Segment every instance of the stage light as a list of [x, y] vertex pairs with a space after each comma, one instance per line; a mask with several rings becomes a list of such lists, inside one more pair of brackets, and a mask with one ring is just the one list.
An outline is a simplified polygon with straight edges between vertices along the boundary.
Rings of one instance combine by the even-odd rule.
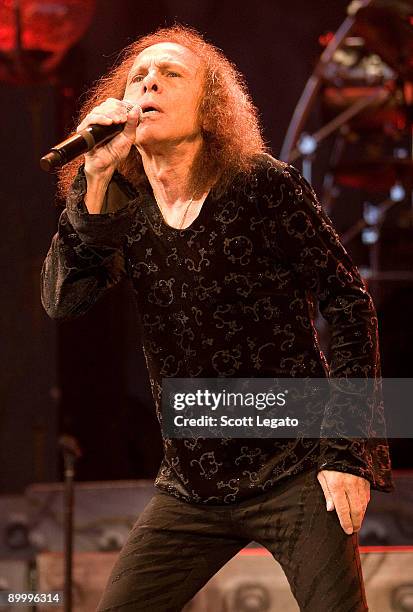
[[17, 83], [39, 81], [52, 72], [67, 51], [82, 37], [90, 23], [94, 12], [95, 0], [0, 0], [0, 79]]

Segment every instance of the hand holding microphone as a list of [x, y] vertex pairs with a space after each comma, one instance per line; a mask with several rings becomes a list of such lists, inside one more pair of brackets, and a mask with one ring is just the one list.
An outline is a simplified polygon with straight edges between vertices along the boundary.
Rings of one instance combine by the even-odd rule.
[[46, 171], [50, 171], [63, 165], [80, 155], [85, 153], [85, 171], [91, 175], [113, 173], [118, 164], [127, 157], [131, 147], [134, 143], [136, 128], [140, 120], [142, 112], [139, 106], [128, 101], [108, 98], [105, 102], [94, 108], [79, 125], [75, 134], [51, 149], [40, 161], [41, 168]]

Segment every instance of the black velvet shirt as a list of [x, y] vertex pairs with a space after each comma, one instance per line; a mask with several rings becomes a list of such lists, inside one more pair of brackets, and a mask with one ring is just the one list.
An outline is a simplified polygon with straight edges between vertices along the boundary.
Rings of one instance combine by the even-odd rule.
[[[65, 319], [80, 316], [126, 274], [132, 281], [143, 332], [143, 346], [158, 417], [161, 421], [162, 378], [272, 377], [377, 377], [380, 373], [376, 315], [372, 301], [358, 273], [311, 188], [295, 168], [266, 155], [257, 157], [255, 171], [247, 177], [239, 176], [222, 195], [208, 195], [197, 218], [183, 231], [170, 227], [164, 222], [149, 185], [138, 192], [116, 171], [109, 189], [109, 198], [123, 200], [120, 206], [109, 205], [109, 212], [90, 216], [84, 204], [86, 181], [81, 170], [74, 183], [42, 270], [42, 302], [52, 318]], [[337, 439], [165, 438], [164, 457], [155, 483], [158, 488], [186, 501], [209, 504], [229, 504], [262, 493], [290, 475], [314, 468], [352, 473], [369, 480], [373, 488], [387, 492], [393, 489], [386, 438]], [[331, 331], [331, 359], [328, 365], [320, 349], [313, 320], [316, 302]]]

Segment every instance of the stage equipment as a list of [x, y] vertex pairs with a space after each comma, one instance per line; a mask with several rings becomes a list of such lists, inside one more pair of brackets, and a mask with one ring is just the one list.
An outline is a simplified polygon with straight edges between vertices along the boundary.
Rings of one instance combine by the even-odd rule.
[[[120, 550], [139, 515], [154, 494], [155, 490], [152, 480], [137, 480], [133, 481], [79, 482], [75, 483], [74, 527], [74, 552], [113, 551]], [[3, 543], [7, 532], [12, 530], [17, 525], [24, 528], [23, 536], [14, 537], [15, 547], [3, 546], [0, 550], [0, 557], [30, 559], [34, 552], [48, 551], [62, 552], [64, 541], [64, 514], [63, 501], [64, 487], [62, 483], [32, 484], [26, 491], [26, 497], [12, 510], [13, 498], [0, 498], [0, 518], [3, 525]], [[413, 529], [411, 523], [413, 512], [413, 472], [408, 470], [394, 472], [395, 491], [391, 494], [372, 491], [371, 497], [360, 533], [360, 544], [365, 545], [413, 545]], [[17, 542], [22, 546], [20, 554], [16, 546]]]
[[[74, 501], [73, 550], [77, 552], [88, 551], [104, 551], [119, 550], [125, 542], [131, 528], [142, 511], [155, 492], [152, 480], [130, 480], [128, 481], [79, 482], [74, 483]], [[29, 514], [30, 540], [36, 542], [37, 551], [63, 551], [64, 529], [64, 509], [63, 505], [64, 485], [60, 483], [34, 484], [27, 488], [26, 495]]]
[[[288, 582], [282, 569], [267, 550], [257, 546], [244, 549], [225, 565], [182, 610], [182, 612], [280, 612], [298, 612], [299, 608], [290, 590]], [[412, 610], [411, 604], [413, 593], [413, 547], [373, 547], [361, 550], [361, 562], [370, 612], [399, 612]], [[117, 553], [79, 553], [74, 555], [73, 612], [88, 612], [96, 608], [113, 565], [117, 557]], [[57, 553], [43, 553], [37, 556], [37, 591], [62, 591], [64, 581], [63, 556]], [[39, 607], [37, 612], [47, 612], [48, 608]], [[56, 612], [62, 609], [55, 606]]]
[[[326, 47], [305, 87], [288, 128], [280, 156], [285, 161], [292, 163], [301, 159], [303, 175], [311, 182], [313, 178], [313, 165], [327, 152], [320, 149], [322, 142], [329, 149], [327, 167], [323, 161], [323, 185], [320, 199], [328, 214], [334, 207], [340, 218], [339, 197], [343, 196], [350, 225], [342, 233], [342, 243], [347, 244], [355, 238], [361, 238], [363, 252], [367, 252], [368, 263], [361, 271], [369, 281], [413, 281], [411, 265], [406, 269], [382, 270], [380, 263], [380, 243], [383, 229], [389, 218], [409, 216], [409, 227], [413, 230], [413, 0], [354, 0], [348, 7], [348, 16], [334, 35], [323, 37]], [[320, 111], [324, 125], [315, 131], [306, 128], [316, 107]], [[360, 202], [361, 218], [352, 219], [350, 206], [354, 206], [358, 196], [365, 200]], [[413, 259], [413, 247], [408, 258]], [[395, 233], [398, 225], [393, 223]]]
[[[74, 554], [73, 559], [72, 604], [72, 612], [90, 612], [96, 609], [112, 567], [119, 553], [104, 553], [84, 552]], [[62, 553], [42, 553], [37, 556], [36, 562], [37, 570], [37, 592], [63, 591], [64, 585], [64, 561]], [[38, 605], [37, 612], [49, 612], [51, 608]], [[53, 610], [57, 612], [64, 610], [62, 606], [53, 606]]]
[[[0, 593], [6, 591], [14, 593], [18, 593], [30, 591], [34, 591], [33, 585], [31, 581], [33, 576], [33, 572], [30, 564], [21, 560], [14, 560], [8, 559], [6, 560], [0, 560]], [[1, 612], [31, 612], [31, 607], [16, 605], [10, 606], [4, 605], [0, 605]]]
[[[115, 481], [104, 483], [76, 483], [75, 546], [72, 589], [74, 612], [90, 611], [96, 606], [117, 555], [137, 517], [154, 493], [152, 481]], [[407, 470], [394, 472], [396, 491], [391, 495], [374, 491], [359, 535], [363, 570], [370, 609], [374, 612], [389, 612], [406, 610], [413, 593], [413, 530], [411, 524], [413, 509], [413, 472]], [[267, 550], [253, 543], [228, 563], [185, 608], [183, 612], [244, 612], [299, 611], [292, 594], [283, 572]], [[34, 485], [26, 491], [30, 509], [30, 538], [42, 543], [43, 552], [37, 556], [37, 590], [62, 591], [64, 583], [63, 553], [50, 551], [62, 551], [63, 536], [62, 485]]]
[[0, 495], [0, 560], [29, 560], [35, 556], [36, 549], [30, 539], [30, 521], [27, 500], [24, 495]]
[[64, 608], [65, 612], [71, 612], [72, 608], [72, 568], [73, 546], [73, 521], [74, 499], [74, 492], [75, 464], [82, 454], [77, 441], [73, 436], [67, 435], [62, 435], [59, 440], [59, 445], [63, 456], [64, 466], [64, 548], [65, 570], [64, 593]]
[[82, 37], [89, 25], [93, 15], [96, 0], [0, 0], [0, 80], [6, 81], [17, 84], [38, 82], [49, 78], [67, 51]]
[[[246, 548], [227, 563], [184, 608], [182, 612], [280, 612], [299, 612], [299, 608], [291, 592], [286, 578], [281, 568], [265, 548]], [[391, 549], [371, 548], [361, 552], [361, 561], [366, 590], [366, 595], [370, 612], [399, 612], [412, 610], [413, 584], [413, 549]]]
[[409, 546], [413, 548], [413, 471], [409, 470], [401, 471], [394, 471], [395, 491], [390, 494], [377, 491], [371, 491], [371, 499], [359, 534], [360, 544], [364, 546]]

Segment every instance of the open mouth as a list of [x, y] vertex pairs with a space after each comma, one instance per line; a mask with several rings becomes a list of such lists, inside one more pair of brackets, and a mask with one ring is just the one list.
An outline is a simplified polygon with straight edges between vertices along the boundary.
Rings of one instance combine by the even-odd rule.
[[152, 106], [147, 106], [142, 108], [142, 112], [144, 116], [146, 115], [150, 115], [161, 112], [158, 109]]

